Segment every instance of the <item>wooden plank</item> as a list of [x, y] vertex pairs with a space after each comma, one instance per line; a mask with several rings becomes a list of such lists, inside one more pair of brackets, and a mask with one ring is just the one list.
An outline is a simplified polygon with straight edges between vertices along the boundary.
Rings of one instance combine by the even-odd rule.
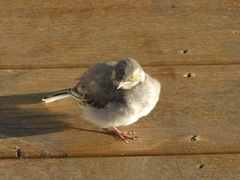
[[217, 0], [213, 1], [203, 0], [184, 1], [174, 2], [169, 0], [157, 1], [134, 0], [112, 1], [108, 0], [94, 1], [80, 1], [70, 0], [65, 2], [59, 3], [54, 0], [33, 1], [31, 0], [23, 0], [21, 1], [11, 1], [1, 2], [0, 29], [0, 68], [36, 68], [69, 67], [86, 67], [93, 63], [101, 61], [116, 61], [122, 58], [131, 57], [140, 61], [144, 66], [169, 65], [206, 64], [239, 64], [240, 23], [240, 2], [233, 0]]
[[105, 158], [88, 158], [42, 159], [9, 160], [0, 160], [0, 166], [1, 170], [0, 175], [0, 179], [23, 179], [27, 180], [38, 179], [56, 179], [60, 180], [65, 179], [120, 179], [151, 179], [155, 180], [160, 179], [181, 179], [190, 180], [194, 179], [196, 180], [205, 179], [210, 180], [239, 179], [240, 169], [240, 155], [197, 155], [195, 156], [175, 156], [137, 157]]
[[82, 74], [86, 69], [82, 68], [62, 69], [51, 69], [5, 70], [0, 70], [0, 90], [1, 94], [0, 99], [0, 138], [0, 158], [33, 157], [77, 157], [149, 155], [197, 154], [234, 153], [240, 153], [239, 125], [240, 107], [239, 93], [240, 91], [240, 65], [216, 66], [177, 66], [144, 68], [146, 72], [159, 79], [162, 84], [162, 91], [159, 103], [150, 115], [141, 119], [132, 125], [125, 127], [121, 127], [120, 130], [134, 130], [141, 139], [127, 143], [123, 142], [113, 136], [104, 133], [97, 127], [85, 121], [80, 117], [82, 113], [77, 103], [70, 98], [47, 104], [41, 102], [41, 97], [48, 92], [71, 87], [75, 85], [74, 79]]

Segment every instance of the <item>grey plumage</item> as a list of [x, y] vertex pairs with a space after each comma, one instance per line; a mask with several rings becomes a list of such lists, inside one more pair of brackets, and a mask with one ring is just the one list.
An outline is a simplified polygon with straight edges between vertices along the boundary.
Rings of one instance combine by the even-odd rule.
[[79, 83], [73, 88], [55, 92], [42, 100], [46, 102], [50, 102], [66, 97], [70, 96], [79, 103], [84, 112], [83, 118], [97, 125], [105, 128], [108, 127], [112, 127], [125, 126], [136, 122], [140, 117], [145, 116], [154, 108], [159, 98], [161, 86], [159, 82], [151, 77], [143, 71], [140, 65], [134, 59], [124, 59], [116, 63], [112, 62], [108, 63], [98, 63], [92, 66], [84, 73], [82, 77], [78, 79]]

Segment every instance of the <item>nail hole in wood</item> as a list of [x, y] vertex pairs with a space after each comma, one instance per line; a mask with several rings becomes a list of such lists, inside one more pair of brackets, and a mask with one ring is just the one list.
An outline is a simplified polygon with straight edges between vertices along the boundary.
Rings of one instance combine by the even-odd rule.
[[191, 51], [189, 50], [182, 50], [182, 54], [185, 55], [186, 55]]
[[189, 73], [184, 74], [184, 77], [189, 78], [195, 77], [196, 75], [197, 74], [191, 72]]
[[198, 169], [201, 169], [206, 165], [202, 164], [198, 166]]
[[198, 136], [196, 135], [192, 135], [194, 136], [190, 137], [190, 141], [197, 141]]
[[16, 154], [17, 152], [17, 158], [21, 159], [22, 157], [22, 153], [21, 149], [17, 149]]

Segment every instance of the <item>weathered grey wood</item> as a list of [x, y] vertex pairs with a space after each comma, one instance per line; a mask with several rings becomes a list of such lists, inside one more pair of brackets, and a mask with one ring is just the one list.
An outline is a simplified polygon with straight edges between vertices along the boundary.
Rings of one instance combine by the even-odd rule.
[[120, 127], [121, 130], [134, 130], [141, 139], [127, 143], [123, 142], [113, 136], [104, 133], [97, 127], [85, 121], [80, 117], [82, 113], [76, 102], [71, 99], [67, 99], [47, 104], [41, 102], [41, 97], [48, 92], [66, 88], [74, 86], [76, 83], [74, 79], [82, 74], [86, 70], [81, 68], [71, 69], [43, 69], [21, 70], [4, 70], [0, 71], [0, 90], [1, 94], [0, 101], [0, 108], [1, 112], [0, 116], [1, 158], [17, 157], [16, 149], [22, 150], [20, 156], [24, 158], [31, 157], [79, 157], [139, 155], [158, 155], [165, 154], [169, 155], [178, 154], [200, 154], [231, 153], [240, 153], [239, 127], [240, 107], [239, 95], [240, 89], [240, 65], [216, 66], [189, 66], [145, 67], [145, 71], [149, 73], [154, 77], [160, 80], [162, 84], [162, 91], [159, 103], [150, 115], [139, 120], [138, 122], [126, 127]]
[[22, 179], [26, 180], [39, 179], [56, 179], [60, 180], [71, 179], [108, 179], [118, 180], [127, 179], [135, 180], [137, 179], [144, 180], [142, 179], [162, 180], [166, 179], [183, 180], [200, 180], [204, 179], [209, 180], [223, 180], [228, 179], [235, 180], [239, 179], [240, 169], [240, 155], [236, 155], [216, 155], [170, 156], [158, 156], [148, 157], [144, 156], [140, 157], [102, 158], [93, 158], [47, 159], [36, 159], [14, 160], [0, 160], [0, 166], [1, 170], [0, 175], [0, 179], [4, 180], [9, 179]]
[[71, 0], [60, 3], [54, 0], [46, 1], [27, 0], [19, 1], [14, 0], [0, 2], [0, 50], [0, 68], [36, 68], [69, 67], [86, 67], [94, 63], [101, 61], [116, 61], [125, 57], [131, 57], [139, 60], [142, 64], [150, 66], [163, 65], [212, 64], [239, 64], [240, 50], [239, 46], [240, 40], [240, 2], [235, 0], [227, 0], [229, 1], [217, 0], [212, 1], [204, 0], [187, 1], [153, 0], [149, 1], [141, 0], [108, 1], [104, 0], [98, 1], [79, 1]]

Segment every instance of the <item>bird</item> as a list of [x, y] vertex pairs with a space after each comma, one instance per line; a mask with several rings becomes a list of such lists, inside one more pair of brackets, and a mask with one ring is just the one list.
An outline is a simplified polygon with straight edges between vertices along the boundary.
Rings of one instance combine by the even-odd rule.
[[83, 111], [83, 118], [94, 124], [103, 128], [107, 132], [118, 136], [122, 140], [126, 141], [129, 139], [133, 140], [139, 138], [130, 135], [134, 131], [122, 132], [116, 127], [129, 125], [135, 122], [140, 118], [149, 114], [154, 108], [159, 99], [161, 89], [161, 85], [159, 81], [145, 73], [140, 64], [135, 60], [131, 58], [126, 58], [116, 62], [100, 62], [89, 67], [89, 68], [81, 77], [76, 79], [79, 81], [75, 87], [53, 92], [53, 93], [41, 99], [46, 103], [48, 103], [65, 98], [70, 97], [79, 103]]

